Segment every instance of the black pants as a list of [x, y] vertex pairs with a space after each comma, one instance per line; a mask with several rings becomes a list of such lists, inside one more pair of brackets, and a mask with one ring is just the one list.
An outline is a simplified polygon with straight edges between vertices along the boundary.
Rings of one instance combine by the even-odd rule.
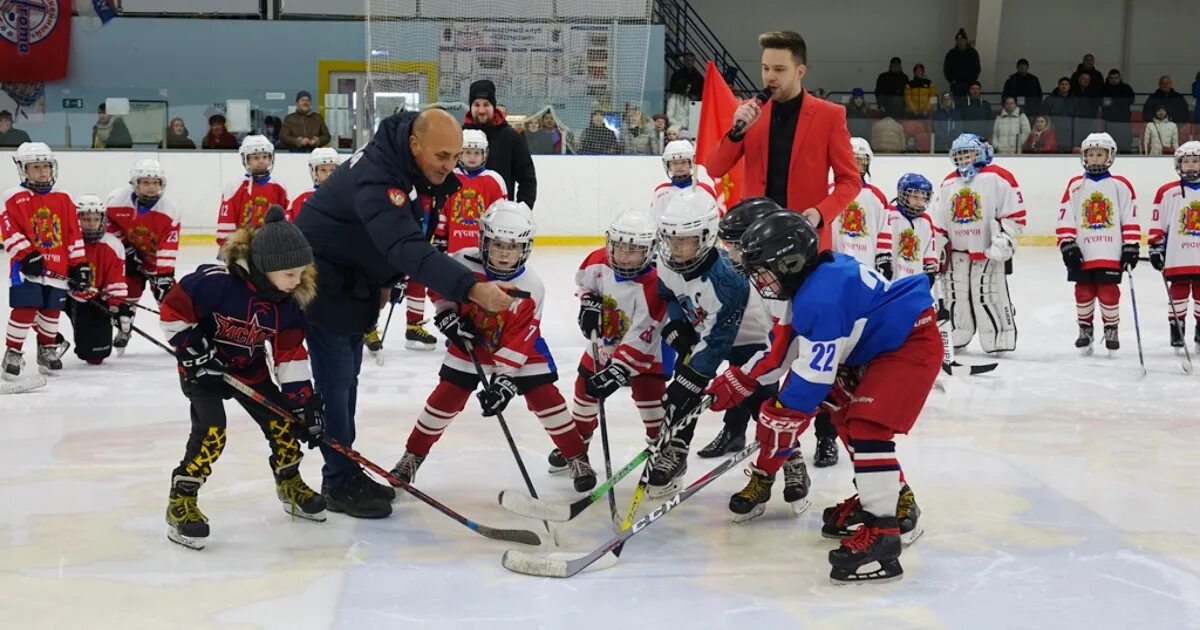
[[[184, 457], [171, 475], [191, 477], [205, 481], [211, 474], [213, 465], [221, 455], [226, 443], [226, 417], [224, 401], [233, 398], [245, 409], [259, 426], [267, 440], [271, 453], [267, 462], [275, 475], [281, 468], [298, 463], [303, 456], [298, 443], [289, 430], [289, 422], [270, 413], [257, 403], [237, 392], [221, 381], [192, 386], [187, 394], [190, 400], [191, 430]], [[268, 380], [253, 386], [256, 390], [273, 400], [281, 399], [281, 394], [274, 384]]]
[[73, 299], [68, 299], [65, 311], [72, 324], [74, 335], [74, 352], [82, 360], [90, 362], [98, 362], [110, 356], [112, 351], [113, 327], [109, 313], [96, 302], [81, 303]]

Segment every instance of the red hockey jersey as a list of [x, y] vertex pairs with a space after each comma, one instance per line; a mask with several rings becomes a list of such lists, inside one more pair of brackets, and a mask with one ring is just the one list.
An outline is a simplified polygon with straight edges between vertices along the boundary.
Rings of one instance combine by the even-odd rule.
[[251, 226], [258, 227], [262, 225], [266, 213], [271, 205], [280, 205], [286, 210], [289, 206], [288, 195], [283, 185], [269, 178], [254, 179], [247, 176], [226, 188], [223, 194], [217, 222], [217, 235], [216, 240], [219, 248], [233, 232], [242, 227]]
[[66, 290], [68, 285], [65, 279], [72, 267], [86, 262], [84, 245], [74, 202], [66, 192], [54, 191], [40, 194], [19, 186], [5, 191], [0, 197], [0, 234], [3, 238], [4, 247], [14, 265], [37, 249], [43, 257], [46, 275], [32, 278], [22, 276], [23, 280], [55, 287]]
[[[634, 374], [663, 374], [662, 346], [660, 342], [661, 328], [666, 318], [666, 304], [657, 291], [658, 277], [656, 269], [652, 266], [634, 278], [626, 279], [618, 278], [608, 263], [606, 248], [602, 247], [587, 255], [575, 276], [579, 296], [590, 292], [599, 296], [603, 304], [602, 317], [603, 323], [599, 351], [601, 362], [608, 358], [627, 367]], [[590, 372], [596, 371], [590, 351], [585, 351], [580, 364]]]
[[300, 193], [291, 203], [290, 207], [286, 208], [287, 221], [293, 222], [296, 220], [304, 204], [315, 192], [315, 188]]
[[[125, 273], [124, 245], [112, 234], [105, 234], [100, 240], [93, 242], [85, 242], [85, 251], [87, 262], [93, 273], [93, 284], [99, 293], [99, 299], [109, 306], [117, 306], [125, 302], [127, 297], [127, 287]], [[76, 295], [72, 292], [72, 297], [80, 301]]]
[[181, 229], [181, 212], [171, 197], [163, 196], [150, 208], [139, 208], [131, 185], [126, 185], [116, 189], [110, 194], [106, 203], [108, 224], [108, 231], [120, 241], [123, 247], [133, 246], [141, 257], [146, 274], [174, 276]]
[[446, 241], [448, 253], [454, 253], [464, 249], [479, 246], [480, 220], [486, 209], [495, 201], [507, 198], [507, 189], [503, 178], [495, 171], [484, 169], [472, 175], [460, 167], [453, 172], [461, 184], [461, 188], [447, 199], [439, 214], [435, 236]]

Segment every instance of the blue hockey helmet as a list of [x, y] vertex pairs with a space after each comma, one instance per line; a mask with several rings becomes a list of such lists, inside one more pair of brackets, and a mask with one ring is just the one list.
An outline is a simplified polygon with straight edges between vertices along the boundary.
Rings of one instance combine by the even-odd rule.
[[950, 156], [959, 175], [969, 181], [985, 166], [991, 163], [994, 155], [994, 150], [991, 145], [978, 135], [969, 133], [963, 133], [956, 138], [951, 145]]
[[927, 210], [933, 193], [933, 186], [929, 179], [918, 173], [910, 172], [901, 176], [897, 184], [896, 207], [903, 215], [911, 219], [921, 215]]

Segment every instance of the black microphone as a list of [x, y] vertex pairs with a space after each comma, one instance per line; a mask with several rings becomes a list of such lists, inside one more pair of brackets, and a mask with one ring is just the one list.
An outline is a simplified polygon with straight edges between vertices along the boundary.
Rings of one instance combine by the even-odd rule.
[[[760, 105], [764, 105], [769, 100], [774, 89], [772, 86], [765, 86], [759, 93], [755, 94], [755, 98], [759, 103]], [[732, 135], [739, 136], [743, 133], [746, 126], [746, 122], [742, 120], [735, 121], [732, 131]]]

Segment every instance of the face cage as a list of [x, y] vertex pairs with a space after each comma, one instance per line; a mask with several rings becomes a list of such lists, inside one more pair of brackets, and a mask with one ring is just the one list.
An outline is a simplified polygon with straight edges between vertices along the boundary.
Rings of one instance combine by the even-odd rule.
[[[802, 267], [796, 270], [795, 260], [798, 256], [794, 255], [759, 262], [745, 266], [750, 282], [764, 299], [787, 301], [792, 299], [802, 283], [807, 271]], [[770, 271], [774, 276], [774, 281], [766, 285], [759, 277], [759, 271]]]
[[[695, 158], [676, 157], [671, 159], [664, 159], [663, 161], [664, 169], [669, 178], [674, 182], [682, 182], [690, 180], [695, 169]], [[685, 175], [672, 175], [670, 164], [672, 162], [686, 160], [691, 163]]]
[[1189, 157], [1196, 157], [1193, 155], [1178, 155], [1177, 153], [1175, 163], [1176, 171], [1182, 180], [1189, 183], [1195, 183], [1200, 182], [1200, 166], [1195, 170], [1189, 171], [1185, 171], [1183, 165], [1184, 158]]
[[532, 240], [524, 243], [522, 251], [518, 259], [512, 269], [499, 269], [492, 265], [489, 253], [491, 241], [496, 240], [500, 242], [513, 243], [517, 241], [484, 236], [481, 231], [480, 244], [480, 257], [485, 268], [492, 277], [499, 280], [506, 280], [511, 278], [518, 274], [525, 264], [531, 252], [532, 246]]
[[680, 237], [689, 238], [693, 237], [699, 239], [698, 248], [696, 256], [687, 262], [675, 263], [671, 253], [670, 244], [671, 235], [661, 235], [659, 241], [659, 259], [671, 270], [681, 274], [687, 274], [699, 268], [705, 261], [714, 244], [714, 238], [705, 230], [703, 234], [695, 235], [677, 235]]
[[[138, 177], [134, 179], [134, 196], [139, 204], [147, 206], [151, 206], [155, 204], [160, 200], [165, 189], [165, 182], [162, 178], [154, 177]], [[142, 195], [137, 192], [138, 184], [145, 179], [154, 179], [159, 181], [159, 194], [154, 196]]]
[[[1090, 174], [1095, 175], [1101, 174], [1108, 171], [1114, 162], [1112, 151], [1106, 147], [1090, 147], [1081, 151], [1080, 156], [1081, 162], [1085, 171]], [[1086, 152], [1091, 149], [1104, 149], [1108, 155], [1104, 163], [1099, 165], [1091, 164], [1088, 163]]]
[[865, 174], [869, 174], [869, 170], [871, 159], [869, 155], [865, 154], [854, 154], [860, 175]]
[[482, 152], [482, 158], [478, 166], [472, 167], [467, 165], [465, 161], [465, 152], [468, 148], [464, 148], [464, 152], [458, 161], [459, 166], [466, 170], [483, 169], [486, 165], [490, 150], [486, 149], [473, 148], [469, 150], [478, 150]]
[[[961, 148], [952, 152], [951, 157], [957, 171], [962, 174], [965, 169], [977, 169], [976, 165], [980, 159], [980, 149], [973, 147]], [[968, 162], [964, 164], [960, 164], [959, 157], [974, 153], [974, 157]]]
[[[931, 194], [927, 191], [913, 188], [901, 190], [897, 198], [897, 206], [903, 215], [911, 219], [923, 214], [928, 210]], [[909, 203], [909, 196], [915, 193], [923, 194], [925, 201], [925, 205], [922, 209], [918, 210]]]
[[[80, 221], [80, 227], [83, 238], [86, 242], [95, 242], [100, 240], [104, 235], [106, 231], [106, 217], [104, 211], [90, 211], [86, 212], [78, 213], [78, 217]], [[96, 214], [99, 216], [98, 229], [90, 231], [84, 228], [84, 217], [91, 214]]]
[[[273, 170], [275, 157], [274, 152], [266, 151], [259, 151], [244, 155], [242, 159], [243, 166], [247, 173], [253, 177], [263, 177], [270, 174]], [[249, 165], [250, 158], [256, 155], [268, 155], [270, 158], [265, 171], [253, 171]]]
[[[720, 238], [726, 248], [730, 253], [730, 262], [735, 270], [744, 276], [749, 275], [744, 264], [744, 253], [742, 250], [740, 241], [741, 233], [735, 236], [731, 235], [721, 235]], [[736, 257], [732, 255], [735, 251], [738, 255]]]
[[[32, 191], [42, 193], [50, 191], [56, 183], [58, 172], [58, 167], [57, 160], [50, 160], [48, 161], [37, 161], [17, 164], [19, 171], [20, 178], [25, 187]], [[49, 183], [41, 184], [32, 182], [26, 170], [28, 166], [36, 164], [44, 164], [47, 163], [51, 165], [51, 171]]]
[[[317, 182], [318, 168], [325, 166], [334, 166], [336, 170], [336, 164], [331, 162], [322, 162], [317, 164], [310, 166], [310, 176], [312, 180], [314, 186], [320, 185]], [[331, 172], [330, 176], [333, 174]]]
[[[636, 277], [650, 267], [653, 261], [656, 248], [656, 244], [653, 239], [649, 245], [642, 245], [626, 241], [616, 241], [608, 239], [606, 245], [606, 250], [610, 267], [619, 279], [630, 279]], [[616, 261], [615, 252], [616, 246], [624, 245], [643, 248], [643, 261], [641, 265], [636, 267], [619, 265]]]

